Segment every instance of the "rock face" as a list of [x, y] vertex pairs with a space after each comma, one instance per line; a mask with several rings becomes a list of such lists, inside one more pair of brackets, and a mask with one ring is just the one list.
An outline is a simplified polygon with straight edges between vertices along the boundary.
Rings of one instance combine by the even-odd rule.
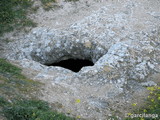
[[[75, 115], [79, 115], [84, 118], [100, 120], [105, 120], [114, 112], [110, 110], [121, 111], [121, 113], [126, 113], [128, 109], [126, 104], [130, 103], [132, 99], [138, 101], [134, 93], [138, 93], [140, 97], [144, 94], [145, 90], [144, 86], [149, 86], [156, 85], [156, 80], [150, 78], [151, 76], [160, 74], [160, 26], [159, 28], [160, 20], [160, 1], [156, 0], [153, 1], [149, 0], [135, 0], [131, 1], [127, 0], [120, 1], [101, 1], [101, 3], [96, 3], [101, 7], [96, 11], [92, 12], [92, 14], [68, 26], [64, 29], [53, 29], [45, 27], [39, 27], [35, 28], [27, 35], [17, 39], [16, 41], [9, 43], [12, 52], [4, 54], [7, 59], [16, 61], [22, 68], [29, 69], [28, 74], [32, 73], [33, 71], [37, 71], [36, 74], [32, 75], [32, 79], [38, 80], [46, 84], [43, 91], [42, 89], [43, 97], [41, 99], [46, 100], [52, 103], [56, 103], [57, 102], [63, 106], [62, 108], [56, 108], [60, 111], [66, 112], [70, 111], [70, 114]], [[60, 67], [49, 67], [45, 65], [70, 58], [87, 59], [94, 62], [94, 66], [82, 68], [80, 72], [76, 73]], [[79, 103], [74, 102], [78, 99]], [[119, 119], [125, 115], [119, 116]]]

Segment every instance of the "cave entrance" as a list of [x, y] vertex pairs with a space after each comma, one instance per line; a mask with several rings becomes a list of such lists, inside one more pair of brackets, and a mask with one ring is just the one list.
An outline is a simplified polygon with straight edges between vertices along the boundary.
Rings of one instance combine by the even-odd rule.
[[65, 68], [70, 70], [74, 72], [79, 72], [80, 71], [82, 67], [88, 66], [92, 66], [95, 64], [93, 62], [89, 60], [77, 59], [66, 59], [68, 60], [63, 60], [59, 62], [54, 63], [47, 66], [57, 66]]

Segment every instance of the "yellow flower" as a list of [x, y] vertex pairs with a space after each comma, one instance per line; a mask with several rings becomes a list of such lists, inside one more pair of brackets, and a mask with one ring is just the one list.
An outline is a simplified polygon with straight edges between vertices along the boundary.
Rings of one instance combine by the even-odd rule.
[[77, 100], [74, 102], [79, 103], [82, 101], [80, 99], [75, 99]]
[[131, 115], [133, 115], [131, 113], [127, 113], [129, 117]]
[[151, 99], [151, 102], [154, 102], [154, 99]]
[[82, 117], [80, 116], [75, 117], [78, 119], [79, 119]]
[[32, 116], [36, 116], [35, 112], [34, 114], [33, 112]]
[[153, 94], [153, 92], [150, 92], [150, 94]]
[[136, 106], [137, 104], [138, 103], [133, 103], [132, 106]]
[[42, 120], [40, 118], [36, 118], [35, 120]]
[[147, 90], [154, 91], [156, 89], [153, 87], [147, 87]]
[[46, 2], [46, 6], [50, 6], [48, 7], [52, 6], [51, 2], [47, 3]]
[[70, 114], [71, 112], [71, 110], [69, 110], [68, 109], [67, 114]]
[[147, 110], [145, 109], [142, 111], [147, 112]]
[[160, 87], [157, 87], [157, 89], [160, 89]]

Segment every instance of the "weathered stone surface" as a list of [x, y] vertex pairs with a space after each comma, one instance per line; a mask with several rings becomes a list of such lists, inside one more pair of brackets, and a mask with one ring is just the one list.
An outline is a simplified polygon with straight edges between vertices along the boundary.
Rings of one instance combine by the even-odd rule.
[[[67, 112], [69, 109], [73, 115], [79, 115], [85, 118], [92, 119], [106, 119], [107, 115], [111, 114], [111, 108], [121, 111], [122, 113], [125, 112], [127, 102], [129, 104], [135, 93], [143, 94], [145, 90], [143, 86], [149, 86], [156, 85], [156, 81], [148, 80], [147, 78], [155, 73], [160, 74], [160, 26], [159, 28], [160, 20], [160, 9], [156, 6], [160, 6], [160, 2], [156, 0], [153, 2], [145, 0], [136, 0], [132, 1], [124, 0], [121, 2], [115, 2], [105, 1], [97, 11], [92, 12], [92, 14], [72, 24], [64, 29], [52, 29], [45, 27], [38, 27], [33, 29], [30, 33], [23, 37], [18, 39], [14, 42], [10, 43], [10, 47], [12, 48], [12, 52], [8, 53], [5, 53], [6, 59], [13, 60], [20, 66], [25, 69], [30, 69], [29, 74], [34, 71], [38, 72], [31, 77], [46, 84], [42, 92], [44, 96], [40, 98], [52, 102], [59, 102], [64, 106], [63, 109], [59, 109], [59, 111]], [[83, 67], [80, 72], [76, 73], [60, 67], [49, 67], [44, 65], [67, 59], [72, 58], [88, 59], [93, 61], [95, 65], [91, 67]], [[75, 99], [80, 99], [81, 103], [75, 103]]]

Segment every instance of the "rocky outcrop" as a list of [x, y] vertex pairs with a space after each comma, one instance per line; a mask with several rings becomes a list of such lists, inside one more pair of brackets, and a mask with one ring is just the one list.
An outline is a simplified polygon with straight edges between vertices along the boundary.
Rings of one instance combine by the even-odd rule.
[[[138, 92], [141, 96], [145, 90], [144, 86], [156, 85], [156, 81], [150, 79], [150, 76], [160, 73], [160, 31], [159, 27], [160, 21], [159, 17], [160, 13], [159, 9], [152, 6], [147, 6], [148, 0], [138, 1], [130, 1], [124, 0], [121, 2], [114, 3], [110, 2], [105, 2], [103, 6], [98, 10], [94, 12], [89, 16], [82, 19], [72, 24], [64, 29], [53, 29], [38, 27], [34, 29], [26, 36], [18, 39], [17, 41], [10, 43], [10, 47], [12, 47], [12, 53], [6, 53], [6, 58], [16, 61], [21, 67], [31, 70], [27, 73], [38, 71], [32, 78], [36, 80], [40, 80], [46, 84], [46, 88], [41, 92], [45, 95], [40, 98], [46, 100], [52, 103], [57, 101], [65, 107], [58, 109], [65, 112], [71, 110], [73, 115], [79, 115], [85, 118], [96, 119], [106, 119], [111, 113], [111, 108], [121, 111], [128, 112], [124, 110], [126, 108], [125, 104], [129, 103], [130, 100], [134, 98], [134, 93]], [[70, 58], [76, 58], [92, 60], [95, 66], [82, 68], [80, 72], [76, 73], [66, 69], [58, 67], [49, 67], [45, 65], [49, 64]], [[78, 104], [74, 103], [77, 98], [83, 101]], [[157, 4], [160, 4], [157, 0]], [[120, 104], [117, 103], [118, 100]]]

